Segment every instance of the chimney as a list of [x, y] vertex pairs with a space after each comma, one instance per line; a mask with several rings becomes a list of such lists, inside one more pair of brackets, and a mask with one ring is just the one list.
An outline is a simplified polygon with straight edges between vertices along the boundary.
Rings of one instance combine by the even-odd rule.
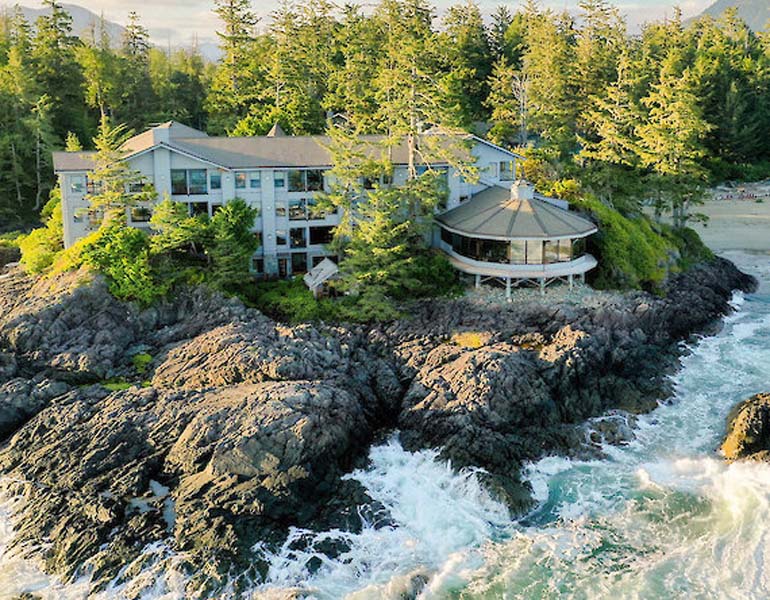
[[522, 179], [512, 182], [511, 193], [511, 200], [531, 200], [534, 198], [535, 190], [533, 185], [527, 181]]

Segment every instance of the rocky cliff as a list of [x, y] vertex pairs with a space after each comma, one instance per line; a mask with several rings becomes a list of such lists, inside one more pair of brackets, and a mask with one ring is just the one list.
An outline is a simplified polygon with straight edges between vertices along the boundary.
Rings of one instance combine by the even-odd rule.
[[111, 579], [149, 544], [163, 540], [184, 553], [194, 584], [214, 588], [229, 573], [259, 568], [250, 553], [254, 543], [279, 544], [290, 526], [356, 528], [360, 523], [355, 507], [369, 502], [361, 488], [340, 476], [365, 462], [369, 445], [386, 431], [397, 429], [406, 448], [439, 448], [455, 467], [484, 467], [488, 487], [514, 510], [526, 508], [530, 495], [518, 477], [521, 462], [552, 452], [574, 453], [586, 444], [582, 421], [612, 409], [645, 412], [667, 395], [666, 379], [680, 355], [680, 342], [706, 329], [728, 311], [732, 289], [750, 290], [755, 283], [727, 261], [717, 260], [674, 278], [663, 297], [632, 293], [594, 308], [542, 301], [512, 306], [482, 305], [466, 300], [424, 302], [411, 307], [409, 319], [374, 327], [309, 325], [288, 328], [240, 304], [200, 289], [187, 291], [174, 301], [145, 310], [112, 299], [102, 281], [78, 272], [55, 280], [34, 280], [17, 271], [0, 278], [0, 468], [7, 493], [24, 495], [25, 503], [16, 518], [18, 544], [40, 555], [49, 569], [70, 577], [86, 567], [98, 583]]

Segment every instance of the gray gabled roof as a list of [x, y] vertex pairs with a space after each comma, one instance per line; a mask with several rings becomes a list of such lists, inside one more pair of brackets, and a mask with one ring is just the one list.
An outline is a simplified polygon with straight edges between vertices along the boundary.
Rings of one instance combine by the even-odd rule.
[[52, 153], [54, 169], [55, 172], [76, 171], [87, 171], [93, 169], [94, 165], [94, 157], [97, 153], [84, 151], [80, 152], [69, 152], [57, 151]]
[[[157, 126], [130, 139], [124, 146], [128, 158], [159, 145], [184, 153], [227, 169], [317, 167], [329, 167], [333, 163], [330, 150], [331, 139], [326, 136], [285, 136], [276, 125], [273, 135], [254, 137], [210, 137], [205, 133], [172, 121]], [[54, 168], [56, 172], [67, 171], [86, 171], [93, 167], [93, 152], [66, 153], [57, 151], [54, 155]], [[421, 136], [422, 143], [439, 147], [443, 153], [455, 155], [468, 151], [456, 142], [461, 138], [456, 134], [429, 133]], [[377, 158], [376, 154], [385, 152], [383, 145], [385, 136], [371, 135], [361, 137], [361, 154]], [[406, 140], [390, 148], [388, 157], [393, 164], [404, 165], [409, 161]], [[155, 130], [168, 130], [168, 135], [159, 143]], [[470, 136], [461, 136], [476, 142], [492, 145], [488, 141]], [[468, 156], [455, 156], [455, 158], [471, 158]], [[435, 160], [432, 164], [441, 164], [442, 161]]]
[[540, 239], [547, 240], [585, 237], [597, 231], [596, 226], [585, 218], [551, 204], [542, 198], [522, 199], [513, 198], [509, 189], [498, 186], [493, 186], [477, 194], [460, 206], [436, 217], [439, 224], [450, 231], [474, 238], [499, 240], [532, 239]]

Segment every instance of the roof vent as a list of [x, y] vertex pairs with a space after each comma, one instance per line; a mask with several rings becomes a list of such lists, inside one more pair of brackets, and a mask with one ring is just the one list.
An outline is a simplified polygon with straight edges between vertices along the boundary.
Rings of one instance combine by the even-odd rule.
[[519, 179], [513, 182], [511, 189], [511, 200], [526, 200], [528, 201], [533, 199], [535, 194], [535, 189], [533, 185], [527, 181]]
[[278, 122], [276, 122], [268, 133], [266, 137], [282, 137], [286, 136], [286, 134]]

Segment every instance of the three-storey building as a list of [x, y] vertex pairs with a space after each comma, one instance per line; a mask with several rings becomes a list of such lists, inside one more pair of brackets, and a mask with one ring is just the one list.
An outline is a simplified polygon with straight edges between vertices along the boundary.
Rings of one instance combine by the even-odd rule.
[[[191, 214], [203, 213], [213, 216], [219, 208], [234, 198], [241, 198], [258, 211], [253, 233], [260, 238], [260, 248], [253, 260], [253, 270], [259, 274], [283, 276], [306, 272], [330, 254], [327, 245], [339, 220], [339, 214], [324, 214], [315, 207], [317, 193], [330, 189], [326, 171], [331, 167], [329, 139], [323, 136], [287, 136], [276, 126], [268, 136], [242, 138], [215, 137], [176, 122], [167, 122], [130, 139], [124, 146], [125, 160], [149, 182], [153, 184], [159, 199], [166, 195], [188, 205]], [[91, 185], [89, 174], [93, 168], [94, 152], [56, 152], [54, 156], [54, 166], [61, 185], [65, 248], [98, 227], [98, 216], [90, 214], [87, 198]], [[481, 174], [479, 183], [468, 183], [449, 164], [433, 163], [429, 167], [445, 170], [449, 194], [447, 209], [454, 208], [490, 186], [509, 186], [516, 178], [516, 155], [479, 138], [469, 137], [470, 152]], [[393, 148], [390, 159], [393, 165], [392, 181], [396, 186], [407, 179], [407, 154], [405, 146]], [[152, 206], [137, 205], [129, 209], [128, 222], [135, 227], [148, 227]], [[378, 139], [363, 140], [375, 144]]]

